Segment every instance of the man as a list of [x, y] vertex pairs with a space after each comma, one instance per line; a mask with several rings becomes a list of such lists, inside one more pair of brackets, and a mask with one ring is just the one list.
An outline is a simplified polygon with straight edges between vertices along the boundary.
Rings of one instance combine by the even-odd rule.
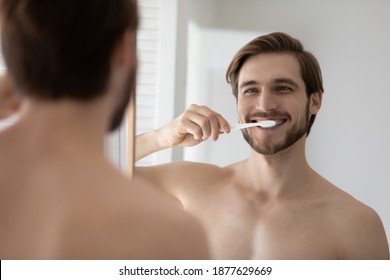
[[132, 0], [63, 0], [59, 1], [43, 0], [1, 0], [0, 5], [2, 47], [9, 75], [14, 83], [16, 93], [23, 98], [17, 122], [0, 133], [0, 259], [199, 259], [208, 257], [206, 238], [197, 222], [140, 178], [136, 176], [131, 182], [111, 165], [104, 155], [104, 135], [119, 126], [129, 99], [130, 90], [134, 82], [136, 66], [135, 37], [138, 19], [136, 2]]
[[[203, 163], [177, 162], [158, 166], [137, 168], [137, 173], [149, 179], [179, 201], [187, 211], [196, 216], [203, 224], [207, 232], [213, 258], [220, 259], [389, 259], [389, 250], [383, 226], [376, 212], [355, 199], [320, 176], [308, 165], [305, 155], [305, 141], [321, 105], [323, 89], [320, 68], [315, 58], [303, 48], [299, 41], [283, 33], [273, 33], [255, 39], [240, 49], [233, 59], [227, 71], [227, 80], [232, 86], [233, 93], [236, 98], [238, 119], [242, 123], [258, 123], [263, 126], [242, 129], [243, 136], [252, 148], [249, 158], [226, 167], [219, 167]], [[137, 136], [137, 159], [156, 151], [173, 146], [193, 146], [209, 138], [217, 140], [221, 132], [230, 133], [229, 123], [219, 114], [204, 106], [191, 105], [182, 115], [163, 128]]]

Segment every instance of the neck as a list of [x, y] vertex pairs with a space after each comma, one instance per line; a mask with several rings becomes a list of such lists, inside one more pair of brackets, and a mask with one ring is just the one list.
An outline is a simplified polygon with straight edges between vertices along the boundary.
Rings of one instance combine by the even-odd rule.
[[256, 192], [261, 192], [274, 197], [287, 195], [291, 195], [298, 192], [303, 191], [307, 188], [309, 176], [313, 173], [307, 162], [305, 154], [305, 137], [303, 137], [288, 148], [273, 155], [261, 155], [254, 151], [250, 155], [249, 159], [243, 162], [248, 185]]
[[46, 101], [26, 100], [23, 103], [20, 113], [20, 117], [14, 128], [20, 127], [19, 131], [25, 134], [28, 142], [28, 147], [37, 151], [43, 154], [61, 155], [62, 152], [68, 156], [72, 155], [77, 156], [79, 152], [91, 155], [104, 154], [104, 137], [106, 132], [108, 113], [103, 101], [99, 100], [85, 103], [66, 100], [52, 102]]

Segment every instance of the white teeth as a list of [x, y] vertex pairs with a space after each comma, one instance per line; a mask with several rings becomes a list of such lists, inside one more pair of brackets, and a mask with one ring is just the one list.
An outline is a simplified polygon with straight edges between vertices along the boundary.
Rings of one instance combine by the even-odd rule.
[[262, 120], [264, 121], [260, 121], [259, 124], [260, 126], [264, 128], [268, 128], [276, 126], [279, 123], [274, 120]]

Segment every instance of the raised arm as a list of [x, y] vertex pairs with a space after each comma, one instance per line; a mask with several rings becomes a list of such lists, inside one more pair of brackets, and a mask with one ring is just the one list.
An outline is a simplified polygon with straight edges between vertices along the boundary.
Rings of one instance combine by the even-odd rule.
[[201, 106], [193, 104], [182, 114], [166, 126], [156, 130], [142, 134], [136, 137], [136, 161], [146, 156], [164, 149], [176, 146], [190, 147], [194, 146], [211, 137], [214, 141], [218, 139], [220, 132], [229, 133], [230, 131], [230, 124], [218, 113], [205, 106]]
[[[177, 146], [181, 146], [188, 147], [193, 146], [211, 137], [213, 140], [217, 140], [221, 132], [230, 133], [230, 125], [222, 116], [205, 106], [191, 105], [186, 111], [166, 126], [162, 128], [137, 136], [136, 141], [136, 159], [138, 160], [148, 155], [166, 148]], [[177, 161], [175, 162], [161, 165], [144, 167], [136, 167], [135, 171], [137, 174], [151, 182], [160, 189], [182, 202], [183, 198], [194, 195], [194, 188], [199, 188], [199, 185], [204, 185], [203, 180], [209, 181], [210, 176], [207, 176], [208, 179], [203, 178], [205, 174], [209, 174], [210, 170], [214, 170], [215, 167], [201, 163], [181, 162]]]

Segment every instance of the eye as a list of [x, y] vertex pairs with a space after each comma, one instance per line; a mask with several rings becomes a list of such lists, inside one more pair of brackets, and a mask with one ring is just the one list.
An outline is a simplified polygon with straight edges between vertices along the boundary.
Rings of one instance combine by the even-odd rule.
[[258, 89], [254, 88], [247, 88], [249, 89], [245, 89], [243, 93], [245, 95], [250, 95], [248, 96], [253, 95], [257, 95], [255, 94], [259, 93]]
[[291, 88], [287, 86], [277, 86], [279, 87], [275, 87], [277, 88], [275, 89], [277, 93], [288, 93], [292, 91], [292, 88]]

